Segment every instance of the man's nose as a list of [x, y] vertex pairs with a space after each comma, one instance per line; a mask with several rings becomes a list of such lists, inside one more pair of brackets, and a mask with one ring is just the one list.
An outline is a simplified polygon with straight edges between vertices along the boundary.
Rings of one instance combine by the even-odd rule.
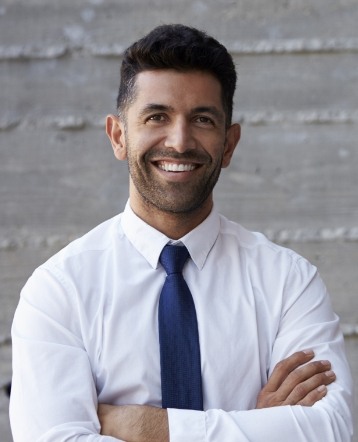
[[193, 149], [195, 146], [195, 141], [192, 135], [190, 125], [187, 121], [179, 120], [180, 121], [173, 122], [173, 124], [168, 127], [168, 132], [165, 141], [165, 147], [173, 149], [180, 153], [184, 153], [185, 151]]

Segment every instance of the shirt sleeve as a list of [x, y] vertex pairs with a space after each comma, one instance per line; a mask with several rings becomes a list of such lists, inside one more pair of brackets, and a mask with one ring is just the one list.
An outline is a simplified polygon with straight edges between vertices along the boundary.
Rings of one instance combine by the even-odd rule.
[[35, 272], [23, 289], [12, 327], [13, 351], [13, 377], [10, 404], [10, 419], [14, 442], [56, 442], [60, 441], [75, 442], [113, 442], [119, 439], [100, 435], [100, 425], [97, 414], [97, 395], [89, 358], [81, 338], [81, 329], [76, 298], [74, 292], [70, 287], [65, 287], [45, 270], [41, 269]]
[[323, 441], [328, 442], [350, 442], [353, 432], [351, 404], [352, 400], [352, 381], [345, 353], [343, 336], [340, 329], [338, 317], [334, 313], [325, 287], [317, 272], [316, 268], [300, 257], [293, 264], [288, 276], [283, 294], [282, 311], [279, 330], [272, 351], [268, 375], [271, 374], [277, 362], [300, 350], [313, 349], [317, 360], [329, 359], [336, 374], [336, 381], [329, 386], [327, 396], [311, 407], [295, 406], [284, 406], [255, 410], [228, 410], [211, 409], [203, 412], [172, 409], [168, 410], [170, 434], [170, 442], [215, 442], [224, 441], [247, 442], [276, 442], [280, 441], [301, 442]]

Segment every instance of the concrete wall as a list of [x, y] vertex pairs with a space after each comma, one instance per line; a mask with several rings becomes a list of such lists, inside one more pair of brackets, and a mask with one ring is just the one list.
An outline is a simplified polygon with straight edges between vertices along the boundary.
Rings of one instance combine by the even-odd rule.
[[[331, 293], [335, 309], [341, 317], [354, 376], [358, 375], [358, 172], [358, 5], [357, 0], [245, 0], [234, 1], [94, 0], [88, 1], [0, 0], [0, 271], [0, 381], [2, 386], [9, 380], [11, 371], [10, 325], [21, 287], [35, 267], [69, 241], [122, 209], [128, 194], [126, 165], [115, 161], [103, 129], [104, 115], [114, 111], [120, 60], [125, 47], [157, 24], [179, 21], [206, 30], [227, 45], [237, 64], [239, 76], [234, 118], [243, 124], [243, 137], [231, 167], [224, 172], [216, 192], [217, 205], [225, 214], [252, 229], [263, 231], [276, 241], [297, 250], [318, 266]], [[0, 440], [11, 441], [7, 418], [7, 397], [0, 393]]]

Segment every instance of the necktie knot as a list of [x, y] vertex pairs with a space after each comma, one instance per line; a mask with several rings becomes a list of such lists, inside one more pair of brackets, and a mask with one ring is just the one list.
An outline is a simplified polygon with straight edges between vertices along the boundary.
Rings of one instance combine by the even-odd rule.
[[176, 273], [181, 273], [185, 263], [189, 256], [189, 252], [185, 246], [170, 245], [166, 245], [162, 251], [159, 259], [167, 274], [168, 275]]

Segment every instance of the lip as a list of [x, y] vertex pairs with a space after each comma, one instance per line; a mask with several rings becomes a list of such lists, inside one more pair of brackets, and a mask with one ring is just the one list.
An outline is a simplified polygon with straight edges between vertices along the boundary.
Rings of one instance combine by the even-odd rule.
[[196, 171], [201, 167], [201, 164], [193, 162], [184, 161], [162, 160], [154, 161], [153, 160], [152, 164], [160, 174], [171, 181], [182, 182], [187, 180], [191, 178]]
[[158, 168], [166, 172], [178, 173], [185, 172], [190, 172], [194, 170], [199, 167], [197, 163], [188, 162], [182, 161], [174, 161], [170, 160], [164, 161], [158, 161], [155, 163]]

